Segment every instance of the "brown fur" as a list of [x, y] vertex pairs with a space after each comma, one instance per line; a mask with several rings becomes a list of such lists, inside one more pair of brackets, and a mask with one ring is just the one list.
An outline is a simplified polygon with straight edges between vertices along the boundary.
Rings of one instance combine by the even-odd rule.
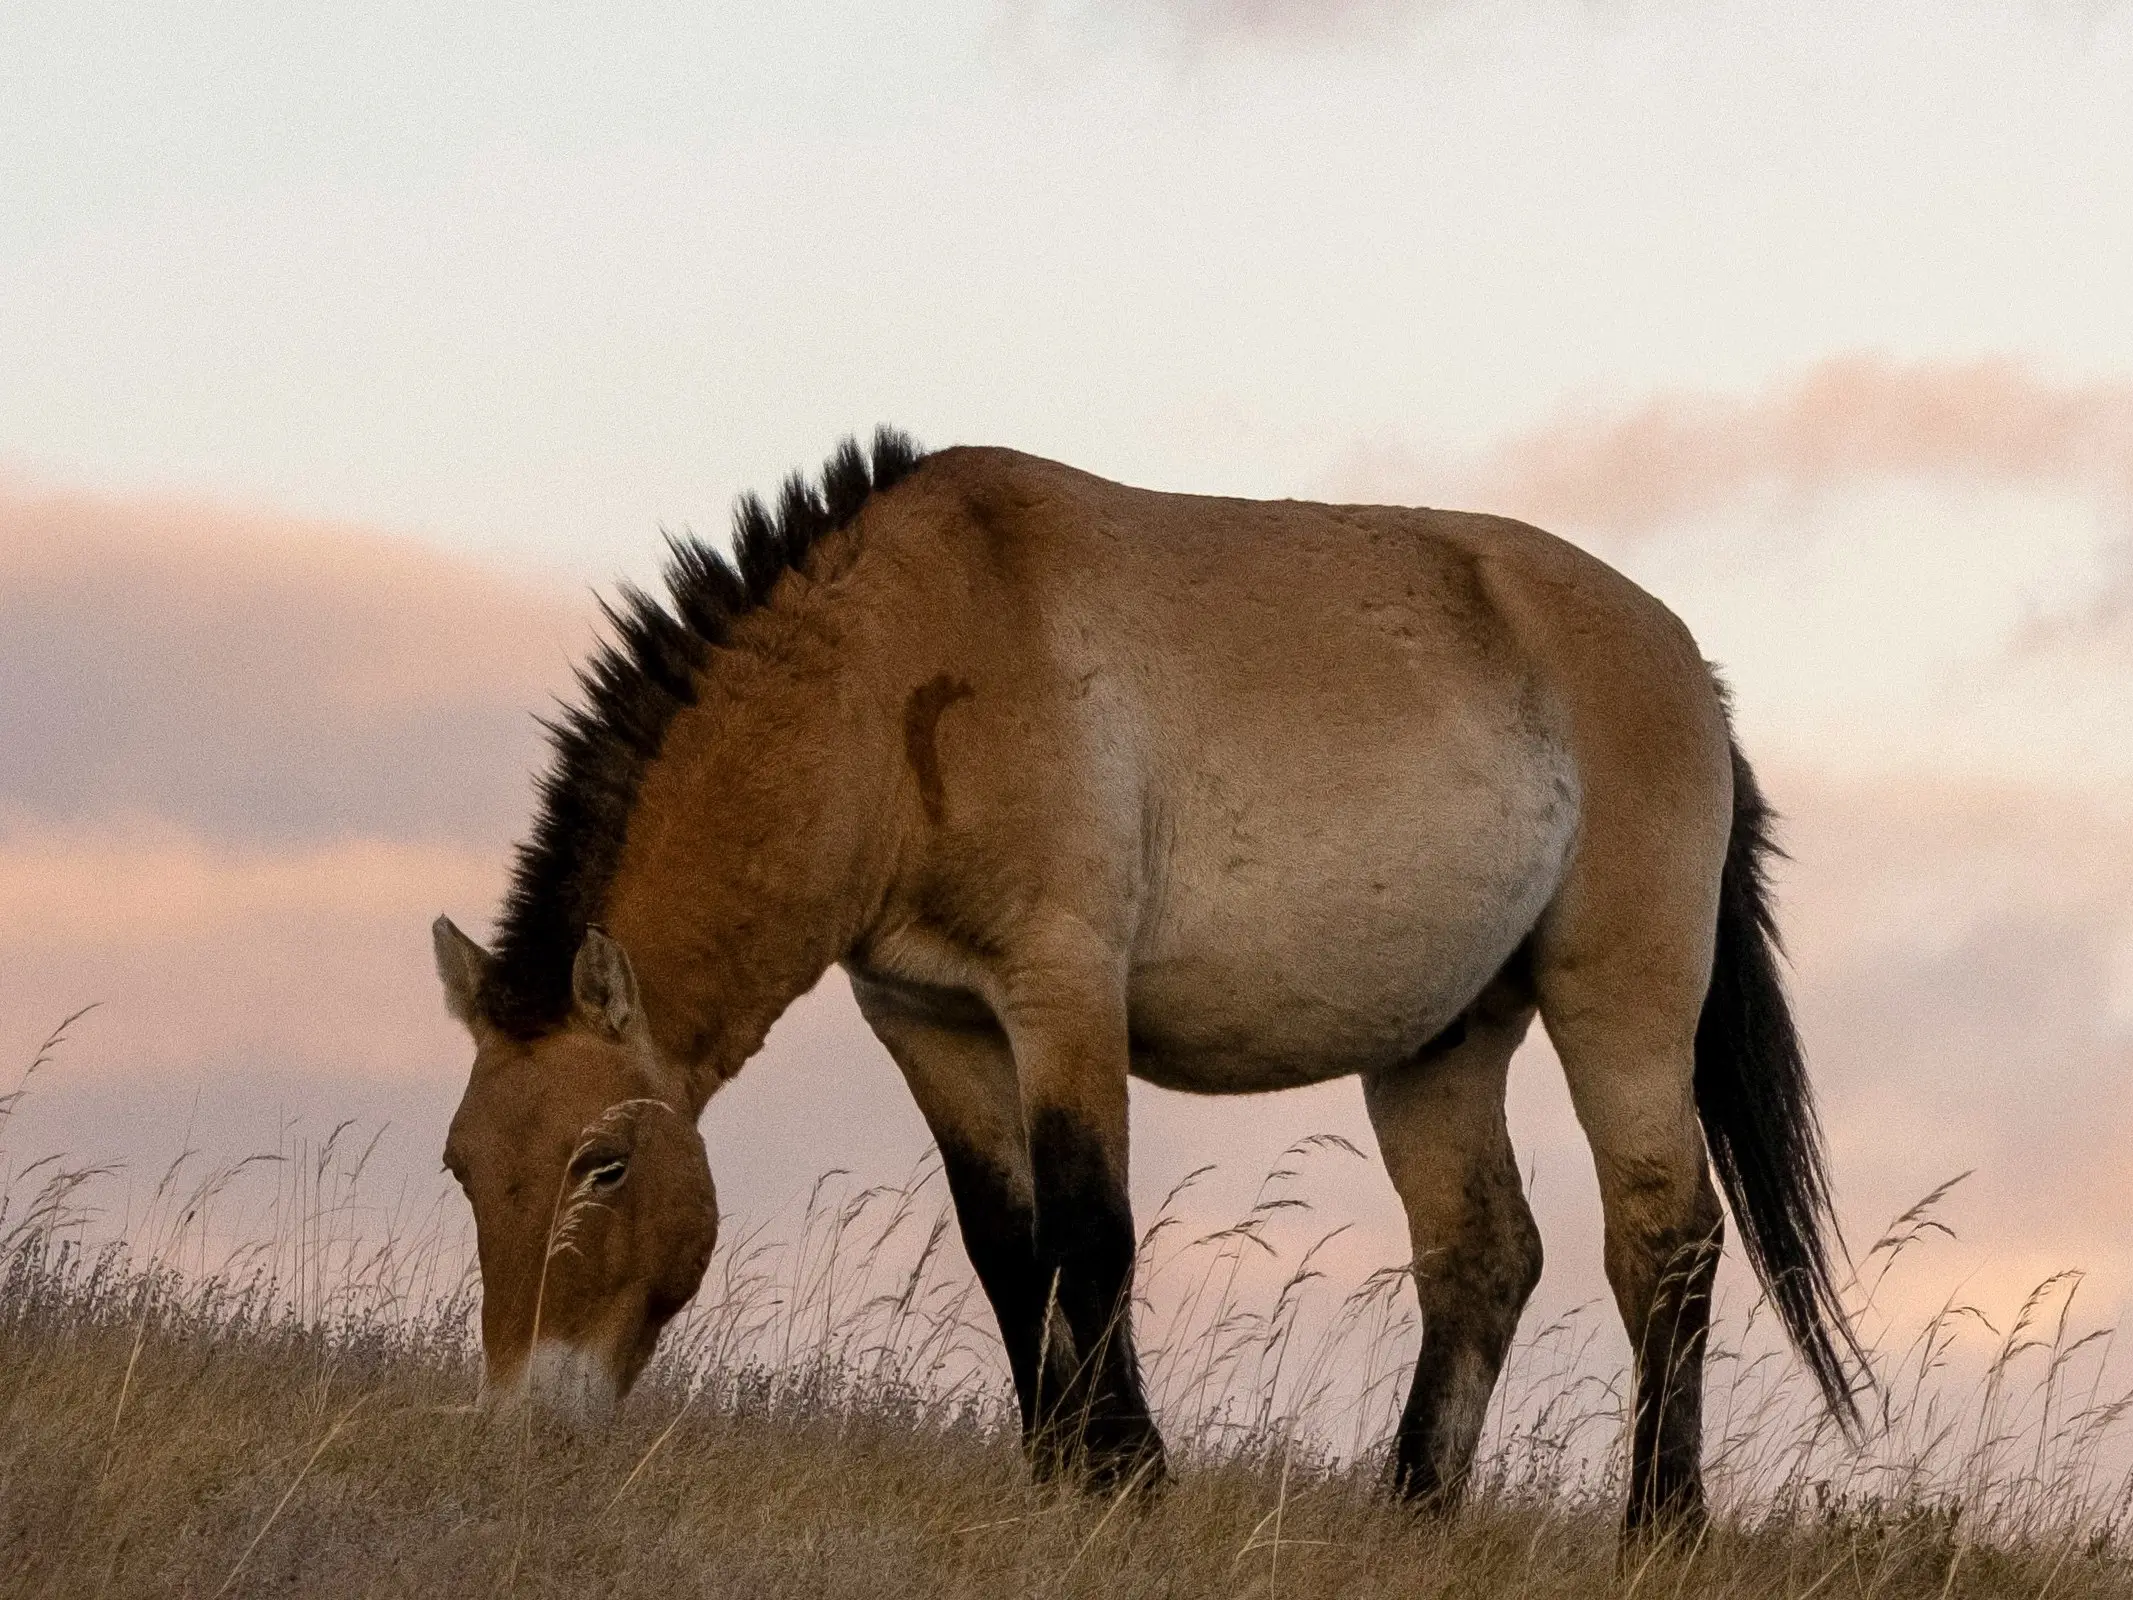
[[[1646, 1371], [1668, 1370], [1635, 1479], [1665, 1514], [1694, 1515], [1698, 1382], [1678, 1371], [1678, 1296], [1664, 1280], [1678, 1240], [1708, 1237], [1717, 1217], [1691, 1079], [1733, 808], [1724, 709], [1688, 632], [1659, 603], [1583, 552], [1515, 521], [1445, 512], [1149, 494], [1006, 450], [956, 449], [928, 458], [731, 625], [643, 770], [599, 918], [629, 956], [636, 1032], [602, 1035], [583, 1015], [531, 1043], [475, 1027], [478, 1063], [453, 1133], [468, 1160], [485, 1261], [528, 1261], [571, 1145], [613, 1100], [651, 1095], [691, 1120], [791, 1002], [840, 961], [969, 1193], [1032, 1220], [1004, 1228], [965, 1212], [964, 1233], [1001, 1316], [1034, 1438], [1069, 1438], [1065, 1457], [1111, 1480], [1159, 1475], [1162, 1457], [1131, 1360], [1127, 1075], [1203, 1092], [1248, 1092], [1358, 1073], [1414, 1234], [1426, 1340], [1399, 1452], [1404, 1486], [1448, 1500], [1464, 1478], [1488, 1392], [1540, 1260], [1502, 1123], [1503, 1068], [1537, 1007], [1559, 1051], [1602, 1179], [1609, 1275]], [[616, 1350], [650, 1346], [591, 1267], [559, 1280], [551, 1263], [544, 1328], [608, 1318]], [[491, 1373], [506, 1378], [529, 1316], [520, 1265], [492, 1285]], [[1077, 1366], [1054, 1381], [1040, 1373], [1031, 1283], [1047, 1284]], [[636, 1162], [611, 1203], [632, 1228], [665, 1214]], [[668, 1142], [673, 1160], [701, 1163], [701, 1145]]]

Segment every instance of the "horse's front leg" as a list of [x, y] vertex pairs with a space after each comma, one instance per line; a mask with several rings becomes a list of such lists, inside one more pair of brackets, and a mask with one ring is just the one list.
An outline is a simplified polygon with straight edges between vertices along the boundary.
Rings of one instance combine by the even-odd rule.
[[902, 1003], [893, 991], [854, 978], [854, 992], [865, 1019], [898, 1064], [936, 1142], [968, 1257], [996, 1315], [1018, 1398], [1026, 1443], [1040, 1474], [1057, 1464], [1040, 1453], [1039, 1421], [1045, 1393], [1061, 1394], [1074, 1378], [1073, 1343], [1062, 1318], [1051, 1312], [1049, 1276], [1040, 1270], [1036, 1254], [1034, 1194], [1015, 1067], [1005, 1034], [991, 1023], [936, 1017]]
[[1153, 1487], [1165, 1472], [1163, 1447], [1142, 1391], [1130, 1317], [1136, 1238], [1128, 1191], [1128, 1048], [1123, 963], [1101, 959], [1050, 963], [1017, 976], [1002, 1009], [1020, 1087], [1036, 1213], [1036, 1256], [1049, 1294], [1074, 1342], [1073, 1379], [1061, 1393], [1043, 1395], [1037, 1422], [1041, 1448], [1085, 1472], [1091, 1488]]

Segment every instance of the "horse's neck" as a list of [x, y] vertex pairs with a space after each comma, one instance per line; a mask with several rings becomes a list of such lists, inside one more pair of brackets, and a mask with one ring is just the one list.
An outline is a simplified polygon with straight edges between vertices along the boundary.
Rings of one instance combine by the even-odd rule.
[[697, 1107], [757, 1049], [777, 1017], [851, 947], [879, 893], [892, 798], [893, 745], [863, 651], [819, 636], [775, 655], [736, 652], [713, 671], [704, 700], [676, 718], [643, 781], [606, 908], [607, 926], [631, 957], [661, 1054], [687, 1074]]

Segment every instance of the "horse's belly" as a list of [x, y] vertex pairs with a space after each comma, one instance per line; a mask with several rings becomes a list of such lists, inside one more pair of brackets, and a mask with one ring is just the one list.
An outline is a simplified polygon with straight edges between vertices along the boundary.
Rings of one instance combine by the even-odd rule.
[[1255, 1092], [1307, 1084], [1388, 1065], [1411, 1056], [1453, 1021], [1501, 964], [1477, 960], [1472, 952], [1502, 944], [1503, 938], [1412, 939], [1388, 930], [1360, 929], [1338, 959], [1259, 946], [1179, 953], [1136, 970], [1129, 993], [1134, 1074], [1163, 1086], [1203, 1093]]
[[1259, 808], [1246, 848], [1235, 829], [1181, 830], [1164, 855], [1154, 914], [1136, 946], [1129, 997], [1136, 1076], [1198, 1093], [1250, 1092], [1315, 1082], [1406, 1060], [1456, 1019], [1529, 934], [1559, 884], [1576, 826], [1576, 793], [1565, 764], [1537, 752], [1508, 786], [1435, 786], [1424, 802], [1350, 806], [1344, 821], [1310, 808]]

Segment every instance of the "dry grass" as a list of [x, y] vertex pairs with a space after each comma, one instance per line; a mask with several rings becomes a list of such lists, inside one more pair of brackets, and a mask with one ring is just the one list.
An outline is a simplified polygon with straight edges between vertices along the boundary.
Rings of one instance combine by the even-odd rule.
[[[2068, 1280], [2048, 1282], [2008, 1329], [1981, 1335], [1975, 1311], [1953, 1304], [1908, 1333], [1878, 1325], [1884, 1415], [1862, 1450], [1819, 1423], [1751, 1311], [1713, 1367], [1709, 1423], [1717, 1525], [1697, 1549], [1617, 1554], [1620, 1380], [1589, 1371], [1590, 1331], [1573, 1318], [1525, 1341], [1500, 1402], [1473, 1504], [1450, 1523], [1412, 1516], [1383, 1501], [1381, 1445], [1414, 1336], [1397, 1272], [1346, 1289], [1317, 1280], [1294, 1182], [1305, 1158], [1343, 1158], [1333, 1142], [1307, 1141], [1233, 1226], [1189, 1237], [1169, 1207], [1146, 1244], [1151, 1379], [1180, 1470], [1175, 1487], [1148, 1510], [1032, 1488], [1015, 1448], [994, 1340], [948, 1235], [936, 1177], [859, 1193], [825, 1181], [792, 1239], [733, 1242], [614, 1430], [586, 1438], [469, 1411], [477, 1352], [457, 1220], [363, 1210], [362, 1155], [345, 1134], [188, 1184], [176, 1166], [123, 1236], [98, 1245], [83, 1199], [109, 1176], [49, 1166], [14, 1174], [0, 1200], [0, 1592], [11, 1594], [692, 1594], [766, 1596], [1341, 1595], [2133, 1596], [2127, 1479], [2109, 1466], [2126, 1448], [2124, 1404], [2104, 1397], [2108, 1341], [2073, 1331]], [[257, 1242], [209, 1254], [209, 1214], [244, 1183], [272, 1182]], [[1861, 1304], [1934, 1228], [1930, 1202], [1905, 1217], [1866, 1259]]]

